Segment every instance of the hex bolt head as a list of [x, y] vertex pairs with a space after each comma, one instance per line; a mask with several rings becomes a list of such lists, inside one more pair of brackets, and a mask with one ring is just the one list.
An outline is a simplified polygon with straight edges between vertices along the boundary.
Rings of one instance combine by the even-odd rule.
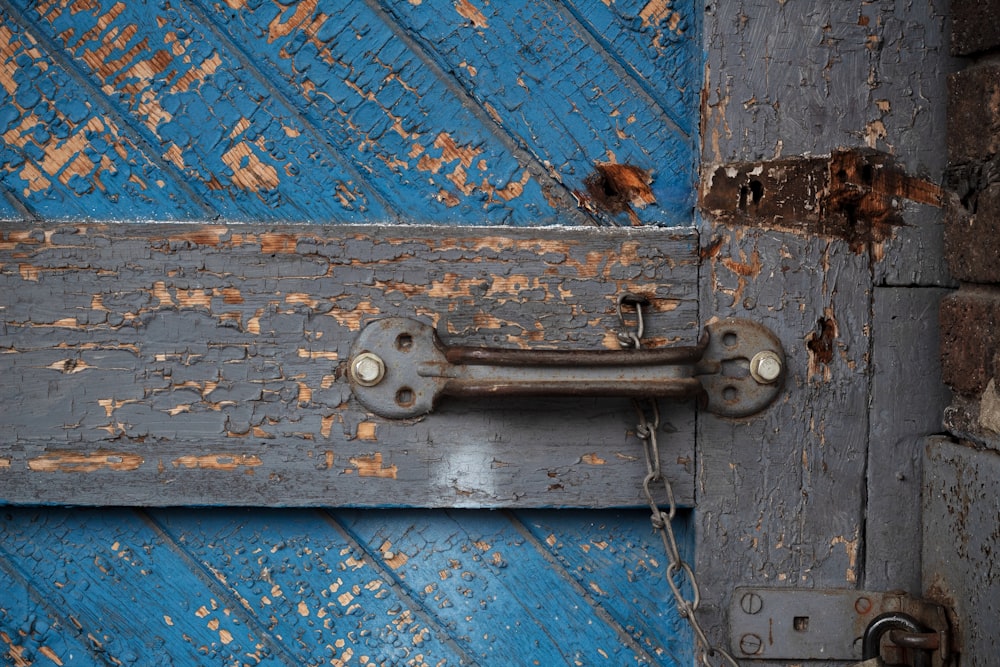
[[750, 365], [750, 375], [760, 384], [770, 384], [776, 381], [780, 376], [782, 372], [782, 361], [778, 354], [770, 350], [765, 350], [756, 354], [751, 360]]
[[740, 601], [741, 609], [746, 613], [750, 615], [754, 615], [760, 612], [762, 608], [762, 599], [757, 593], [749, 592], [743, 595]]
[[369, 352], [364, 352], [359, 354], [352, 360], [350, 368], [352, 379], [359, 385], [367, 387], [371, 387], [380, 383], [385, 374], [385, 365], [382, 359], [378, 356]]
[[763, 645], [761, 637], [752, 633], [747, 633], [741, 637], [739, 646], [742, 653], [746, 655], [756, 655], [761, 652]]

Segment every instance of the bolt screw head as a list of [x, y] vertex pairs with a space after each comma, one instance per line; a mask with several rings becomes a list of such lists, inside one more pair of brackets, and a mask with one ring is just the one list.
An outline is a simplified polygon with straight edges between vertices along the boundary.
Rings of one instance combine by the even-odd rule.
[[756, 655], [761, 652], [763, 645], [761, 637], [752, 633], [747, 633], [740, 638], [740, 649], [743, 654], [748, 655]]
[[352, 378], [358, 385], [369, 387], [377, 385], [383, 379], [385, 372], [385, 365], [382, 359], [378, 356], [369, 352], [363, 352], [355, 357], [352, 361], [350, 368]]
[[780, 376], [783, 370], [782, 361], [778, 354], [773, 351], [768, 350], [757, 353], [751, 360], [750, 365], [750, 375], [760, 384], [770, 384], [776, 381]]
[[762, 608], [762, 599], [757, 593], [749, 592], [743, 595], [740, 602], [741, 608], [744, 612], [750, 615], [754, 615], [760, 612]]

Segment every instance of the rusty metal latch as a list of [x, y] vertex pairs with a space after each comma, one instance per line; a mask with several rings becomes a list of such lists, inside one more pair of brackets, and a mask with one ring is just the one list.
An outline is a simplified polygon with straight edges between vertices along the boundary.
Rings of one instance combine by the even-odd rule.
[[441, 396], [607, 396], [697, 399], [709, 412], [728, 417], [747, 417], [765, 408], [775, 399], [783, 383], [785, 358], [778, 337], [760, 324], [747, 320], [731, 319], [708, 324], [698, 345], [645, 350], [520, 350], [446, 346], [430, 325], [410, 318], [384, 318], [368, 324], [353, 345], [349, 365], [349, 379], [355, 396], [367, 409], [386, 418], [414, 418], [431, 412]]
[[747, 588], [735, 588], [730, 608], [731, 645], [736, 655], [745, 660], [788, 661], [839, 661], [864, 660], [858, 666], [896, 664], [942, 667], [952, 664], [961, 647], [956, 644], [953, 612], [940, 604], [911, 596], [906, 593], [844, 589]]

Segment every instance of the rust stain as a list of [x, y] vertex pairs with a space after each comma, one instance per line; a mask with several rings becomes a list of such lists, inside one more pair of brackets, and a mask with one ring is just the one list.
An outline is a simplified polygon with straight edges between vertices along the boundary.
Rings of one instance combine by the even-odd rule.
[[609, 214], [629, 213], [635, 223], [633, 206], [640, 209], [657, 202], [650, 187], [652, 180], [652, 172], [630, 164], [598, 163], [595, 167], [595, 172], [584, 180], [585, 193], [575, 191], [578, 201], [586, 208]]
[[206, 455], [188, 455], [179, 457], [171, 461], [174, 467], [221, 470], [234, 470], [242, 467], [251, 468], [262, 465], [262, 461], [259, 456], [253, 455], [208, 454]]
[[350, 474], [356, 470], [360, 477], [370, 477], [390, 479], [396, 479], [398, 470], [396, 465], [387, 466], [383, 466], [383, 457], [381, 453], [376, 453], [366, 456], [351, 457], [349, 461], [354, 467], [354, 469], [346, 469], [344, 472]]
[[455, 8], [458, 13], [472, 24], [476, 28], [487, 28], [488, 26], [486, 18], [478, 8], [473, 5], [469, 0], [457, 0], [455, 3]]
[[835, 342], [839, 335], [837, 321], [831, 308], [826, 308], [823, 316], [817, 320], [817, 328], [806, 336], [806, 344], [808, 355], [808, 377], [821, 376], [824, 382], [829, 382], [833, 376], [830, 365], [834, 357]]
[[75, 452], [54, 452], [27, 460], [29, 470], [40, 472], [92, 472], [104, 469], [116, 471], [129, 471], [136, 470], [143, 462], [143, 458], [139, 455], [103, 450], [98, 450], [89, 454]]
[[868, 149], [846, 149], [833, 152], [829, 158], [794, 157], [751, 163], [735, 163], [716, 166], [705, 173], [701, 195], [701, 209], [722, 221], [781, 229], [807, 235], [817, 235], [845, 240], [856, 253], [891, 238], [894, 228], [904, 224], [902, 217], [902, 201], [907, 200], [938, 207], [942, 205], [941, 187], [924, 179], [908, 176], [891, 155]]

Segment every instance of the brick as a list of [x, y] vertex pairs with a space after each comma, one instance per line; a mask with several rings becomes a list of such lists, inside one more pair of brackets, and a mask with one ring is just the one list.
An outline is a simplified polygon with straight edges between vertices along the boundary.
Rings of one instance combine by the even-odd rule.
[[1000, 183], [987, 185], [985, 191], [972, 193], [965, 205], [957, 197], [949, 197], [946, 206], [944, 243], [946, 259], [952, 276], [960, 281], [976, 283], [1000, 283]]
[[976, 54], [1000, 47], [1000, 0], [952, 0], [951, 6], [952, 22], [951, 51], [952, 55], [965, 56]]
[[1000, 364], [1000, 287], [972, 286], [966, 285], [942, 301], [940, 311], [942, 375], [944, 382], [958, 393], [968, 396], [980, 396], [991, 379], [998, 377]]
[[948, 158], [951, 163], [964, 163], [972, 161], [985, 161], [1000, 151], [1000, 65], [985, 65], [967, 68], [948, 77]]

